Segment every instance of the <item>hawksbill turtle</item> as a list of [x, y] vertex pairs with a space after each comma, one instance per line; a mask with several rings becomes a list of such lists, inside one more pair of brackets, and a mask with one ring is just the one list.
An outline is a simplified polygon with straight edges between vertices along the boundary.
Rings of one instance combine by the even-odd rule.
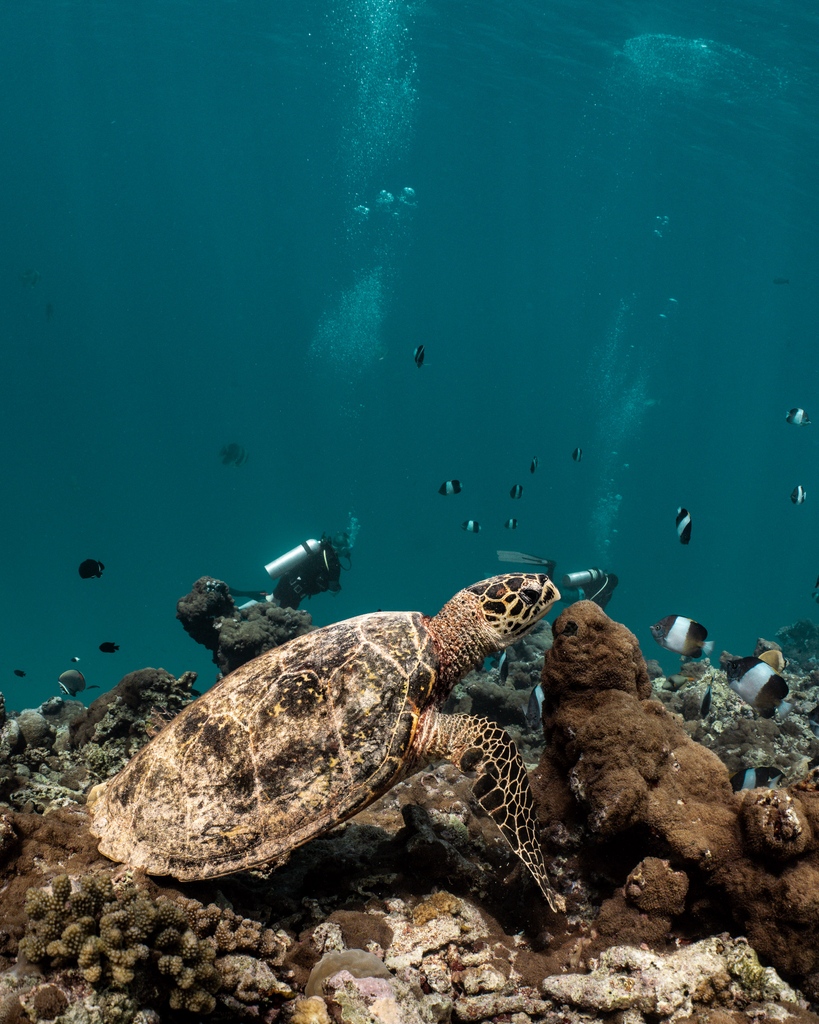
[[564, 909], [564, 901], [549, 882], [538, 837], [536, 813], [525, 767], [513, 740], [497, 723], [484, 718], [438, 711], [456, 683], [487, 656], [522, 638], [561, 596], [547, 575], [519, 573], [492, 577], [461, 590], [433, 618], [417, 612], [377, 612], [342, 621], [291, 640], [238, 668], [177, 715], [114, 778], [94, 788], [88, 799], [100, 852], [112, 860], [184, 881], [205, 879], [259, 866], [284, 864], [292, 850], [348, 819], [401, 780], [433, 761], [445, 759], [476, 774], [475, 795], [538, 884], [552, 909]]

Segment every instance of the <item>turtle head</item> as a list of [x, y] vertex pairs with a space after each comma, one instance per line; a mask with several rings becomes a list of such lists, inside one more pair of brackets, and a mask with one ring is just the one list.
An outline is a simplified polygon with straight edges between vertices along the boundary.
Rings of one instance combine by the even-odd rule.
[[527, 633], [549, 610], [560, 597], [558, 589], [549, 577], [543, 574], [520, 573], [499, 575], [477, 583], [465, 589], [464, 594], [474, 596], [477, 610], [494, 641], [495, 649], [501, 649], [515, 642]]
[[557, 588], [547, 575], [519, 573], [501, 575], [476, 583], [455, 595], [427, 625], [436, 638], [441, 666], [441, 692], [447, 694], [458, 679], [480, 664], [484, 657], [501, 650], [524, 636], [548, 611], [560, 596]]

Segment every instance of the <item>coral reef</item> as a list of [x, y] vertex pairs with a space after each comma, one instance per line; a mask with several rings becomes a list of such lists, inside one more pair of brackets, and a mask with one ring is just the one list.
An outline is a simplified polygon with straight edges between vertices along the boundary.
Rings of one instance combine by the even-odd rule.
[[[550, 840], [565, 851], [582, 849], [583, 868], [616, 885], [626, 885], [635, 860], [650, 856], [667, 859], [674, 871], [685, 874], [691, 889], [686, 903], [701, 922], [721, 921], [744, 932], [757, 952], [816, 999], [819, 988], [819, 793], [754, 790], [744, 795], [732, 792], [727, 769], [713, 753], [690, 739], [677, 718], [651, 697], [651, 684], [635, 637], [590, 602], [581, 601], [563, 612], [553, 625], [554, 642], [544, 661], [543, 677], [546, 747], [533, 780]], [[621, 910], [616, 897], [604, 903], [600, 917], [604, 924]]]
[[730, 1005], [735, 1009], [743, 1009], [750, 1002], [791, 1004], [795, 1010], [800, 1004], [800, 996], [779, 978], [774, 970], [761, 968], [753, 951], [744, 940], [732, 940], [727, 934], [701, 941], [664, 956], [646, 950], [614, 945], [603, 952], [596, 967], [586, 975], [564, 975], [545, 979], [541, 987], [546, 996], [561, 1003], [603, 1012], [632, 1011], [629, 1020], [633, 1024], [645, 1019], [644, 1015], [669, 1021], [691, 1017], [696, 1002], [702, 1005]]
[[777, 638], [786, 659], [805, 672], [809, 672], [819, 669], [819, 626], [806, 618], [776, 631]]
[[123, 884], [116, 891], [109, 876], [84, 876], [75, 890], [67, 874], [52, 878], [50, 889], [29, 889], [25, 906], [30, 922], [19, 949], [29, 962], [49, 961], [59, 966], [75, 961], [83, 978], [93, 986], [125, 988], [134, 982], [137, 974], [149, 968], [167, 977], [170, 987], [167, 997], [169, 1008], [211, 1013], [215, 1006], [213, 994], [221, 985], [221, 976], [213, 963], [216, 956], [215, 943], [197, 938], [190, 929], [184, 910], [168, 899], [153, 900], [131, 884]]
[[0, 798], [16, 810], [43, 813], [50, 809], [84, 803], [86, 790], [92, 785], [111, 776], [121, 769], [133, 753], [147, 742], [159, 708], [167, 715], [174, 715], [191, 699], [195, 673], [184, 673], [178, 680], [163, 669], [144, 669], [130, 674], [86, 708], [80, 701], [53, 696], [36, 710], [29, 709], [8, 717], [0, 733]]
[[202, 577], [195, 582], [190, 593], [177, 602], [177, 616], [187, 633], [195, 640], [213, 652], [213, 660], [224, 676], [254, 658], [294, 637], [303, 635], [312, 629], [312, 619], [308, 612], [280, 606], [270, 601], [263, 601], [241, 608], [236, 607], [226, 583], [209, 577]]
[[[160, 1024], [161, 1020], [319, 1024], [438, 1024], [504, 1020], [517, 1024], [647, 1024], [662, 1020], [739, 1024], [747, 1020], [819, 1024], [819, 769], [804, 773], [817, 749], [804, 710], [817, 695], [817, 680], [796, 664], [784, 670], [795, 706], [788, 718], [762, 719], [729, 689], [721, 666], [683, 664], [673, 680], [647, 671], [634, 636], [586, 601], [564, 611], [550, 630], [516, 646], [503, 681], [497, 666], [469, 675], [453, 698], [456, 709], [499, 716], [538, 766], [533, 775], [551, 876], [571, 907], [568, 915], [554, 915], [475, 797], [469, 780], [447, 762], [420, 770], [346, 824], [298, 849], [284, 867], [188, 884], [147, 877], [99, 856], [83, 803], [90, 787], [125, 763], [157, 727], [156, 707], [173, 715], [191, 699], [194, 677], [149, 669], [132, 674], [90, 706], [56, 697], [30, 712], [6, 713], [0, 699], [0, 1024]], [[732, 791], [732, 769], [785, 761], [787, 788]], [[523, 712], [542, 669], [545, 735], [527, 730]], [[712, 710], [701, 717], [702, 694], [712, 686]]]

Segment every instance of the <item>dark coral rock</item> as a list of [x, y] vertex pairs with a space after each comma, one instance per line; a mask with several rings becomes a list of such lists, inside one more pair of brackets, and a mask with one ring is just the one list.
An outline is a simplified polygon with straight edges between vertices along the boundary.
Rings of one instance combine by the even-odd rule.
[[177, 714], [192, 698], [191, 689], [196, 679], [196, 673], [186, 672], [177, 679], [163, 669], [146, 668], [128, 674], [114, 687], [99, 697], [78, 717], [71, 724], [69, 732], [72, 747], [78, 749], [92, 741], [100, 745], [112, 740], [126, 739], [124, 746], [126, 754], [135, 753], [149, 738], [148, 724], [154, 720], [158, 708], [170, 716]]
[[653, 857], [647, 857], [637, 865], [627, 878], [625, 889], [626, 898], [646, 913], [660, 913], [666, 915], [677, 915], [683, 913], [689, 882], [685, 873], [672, 870], [668, 861]]
[[806, 817], [803, 805], [799, 799], [782, 790], [768, 789], [753, 789], [745, 792], [741, 813], [748, 849], [762, 856], [769, 856], [778, 860], [787, 860], [804, 852], [812, 840], [812, 829]]
[[308, 612], [279, 606], [265, 601], [256, 603], [245, 609], [238, 609], [235, 617], [223, 619], [219, 630], [219, 639], [214, 659], [223, 674], [228, 674], [247, 662], [295, 637], [308, 633], [312, 628], [312, 619]]
[[782, 653], [788, 661], [799, 667], [802, 671], [809, 672], [819, 666], [819, 627], [810, 620], [802, 619], [791, 625], [777, 630], [776, 636], [781, 646]]
[[52, 1020], [59, 1016], [68, 1006], [68, 1000], [64, 992], [56, 986], [51, 984], [45, 984], [36, 989], [31, 1000], [32, 1007], [38, 1020]]
[[741, 813], [746, 796], [732, 793], [727, 769], [713, 753], [691, 740], [676, 717], [650, 697], [650, 685], [635, 637], [587, 600], [567, 608], [554, 623], [554, 645], [545, 658], [543, 677], [547, 745], [533, 779], [536, 798], [553, 843], [577, 826], [600, 845], [596, 862], [592, 846], [583, 851], [590, 866], [604, 879], [618, 873], [610, 851], [616, 839], [621, 856], [628, 850], [633, 864], [647, 856], [662, 856], [689, 877], [703, 919], [727, 912], [759, 953], [781, 971], [797, 979], [819, 971], [819, 793], [801, 790], [791, 803], [783, 790], [773, 805]]
[[190, 636], [213, 652], [213, 661], [224, 676], [247, 662], [297, 636], [303, 635], [312, 629], [312, 619], [308, 612], [279, 606], [272, 602], [260, 601], [241, 608], [236, 608], [226, 583], [209, 577], [203, 577], [196, 581], [191, 592], [178, 601], [177, 616]]
[[215, 652], [219, 644], [219, 632], [222, 618], [231, 617], [235, 614], [236, 609], [227, 584], [206, 575], [195, 581], [190, 593], [179, 599], [177, 603], [177, 616], [186, 632], [198, 643]]

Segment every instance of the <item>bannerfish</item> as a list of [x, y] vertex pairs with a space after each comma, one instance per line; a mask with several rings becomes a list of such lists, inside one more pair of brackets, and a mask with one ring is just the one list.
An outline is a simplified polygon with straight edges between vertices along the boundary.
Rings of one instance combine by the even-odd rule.
[[706, 718], [711, 710], [712, 698], [712, 686], [710, 683], [706, 689], [703, 696], [700, 708], [700, 718]]
[[787, 663], [780, 649], [773, 648], [762, 653], [758, 657], [773, 668], [775, 672], [779, 673], [786, 667]]
[[415, 364], [419, 369], [423, 366], [425, 358], [425, 345], [420, 345], [415, 348], [413, 356]]
[[678, 507], [676, 517], [676, 528], [679, 540], [681, 544], [686, 545], [690, 542], [692, 526], [691, 517], [687, 509]]
[[796, 425], [808, 425], [812, 422], [805, 410], [801, 408], [792, 408], [786, 414], [786, 422]]
[[464, 521], [461, 525], [461, 528], [467, 532], [478, 533], [480, 529], [480, 525], [478, 521], [473, 520]]
[[819, 704], [809, 712], [807, 717], [809, 725], [814, 735], [819, 739]]
[[456, 479], [446, 481], [438, 488], [438, 493], [442, 495], [449, 495], [461, 493], [462, 487], [461, 482]]
[[86, 688], [86, 683], [84, 675], [78, 670], [73, 669], [65, 672], [60, 675], [58, 680], [60, 688], [63, 692], [71, 696], [74, 696]]
[[516, 484], [511, 488], [510, 493], [510, 497], [514, 499], [519, 499], [522, 495], [522, 485]]
[[96, 578], [101, 578], [105, 565], [97, 560], [88, 558], [84, 560], [79, 566], [78, 571], [81, 578], [85, 579]]
[[653, 638], [658, 644], [668, 650], [692, 658], [698, 658], [704, 654], [710, 654], [713, 648], [713, 641], [706, 641], [707, 629], [694, 620], [678, 615], [668, 615], [650, 627]]
[[26, 676], [26, 672], [24, 670], [18, 669], [14, 669], [13, 672], [15, 676], [22, 678]]
[[542, 728], [542, 712], [544, 697], [542, 686], [539, 682], [533, 689], [530, 695], [525, 715], [527, 724], [531, 729], [537, 729]]
[[576, 462], [580, 462], [582, 458], [583, 453], [581, 447], [576, 447], [572, 453], [572, 459]]
[[784, 679], [776, 673], [770, 665], [756, 657], [750, 656], [726, 663], [725, 669], [730, 688], [743, 700], [754, 708], [764, 717], [771, 717], [778, 708], [783, 715], [790, 711], [790, 706], [784, 699], [789, 691], [788, 686]]
[[539, 458], [534, 456], [530, 464], [530, 473], [534, 474], [536, 470], [539, 463]]
[[508, 680], [509, 664], [507, 650], [504, 650], [499, 659], [498, 665], [500, 682], [504, 683]]
[[99, 650], [104, 653], [114, 653], [120, 649], [118, 645], [112, 642], [104, 642], [99, 645]]
[[801, 485], [797, 485], [792, 492], [790, 497], [792, 502], [797, 505], [804, 503], [806, 496], [806, 489]]
[[733, 774], [730, 778], [732, 788], [735, 792], [762, 787], [775, 787], [782, 776], [782, 770], [775, 767], [765, 766], [744, 769]]
[[74, 656], [70, 658], [71, 662], [76, 663], [80, 661], [80, 657], [76, 656]]
[[511, 518], [504, 522], [504, 527], [512, 530], [517, 529], [518, 524], [518, 520], [514, 518]]

